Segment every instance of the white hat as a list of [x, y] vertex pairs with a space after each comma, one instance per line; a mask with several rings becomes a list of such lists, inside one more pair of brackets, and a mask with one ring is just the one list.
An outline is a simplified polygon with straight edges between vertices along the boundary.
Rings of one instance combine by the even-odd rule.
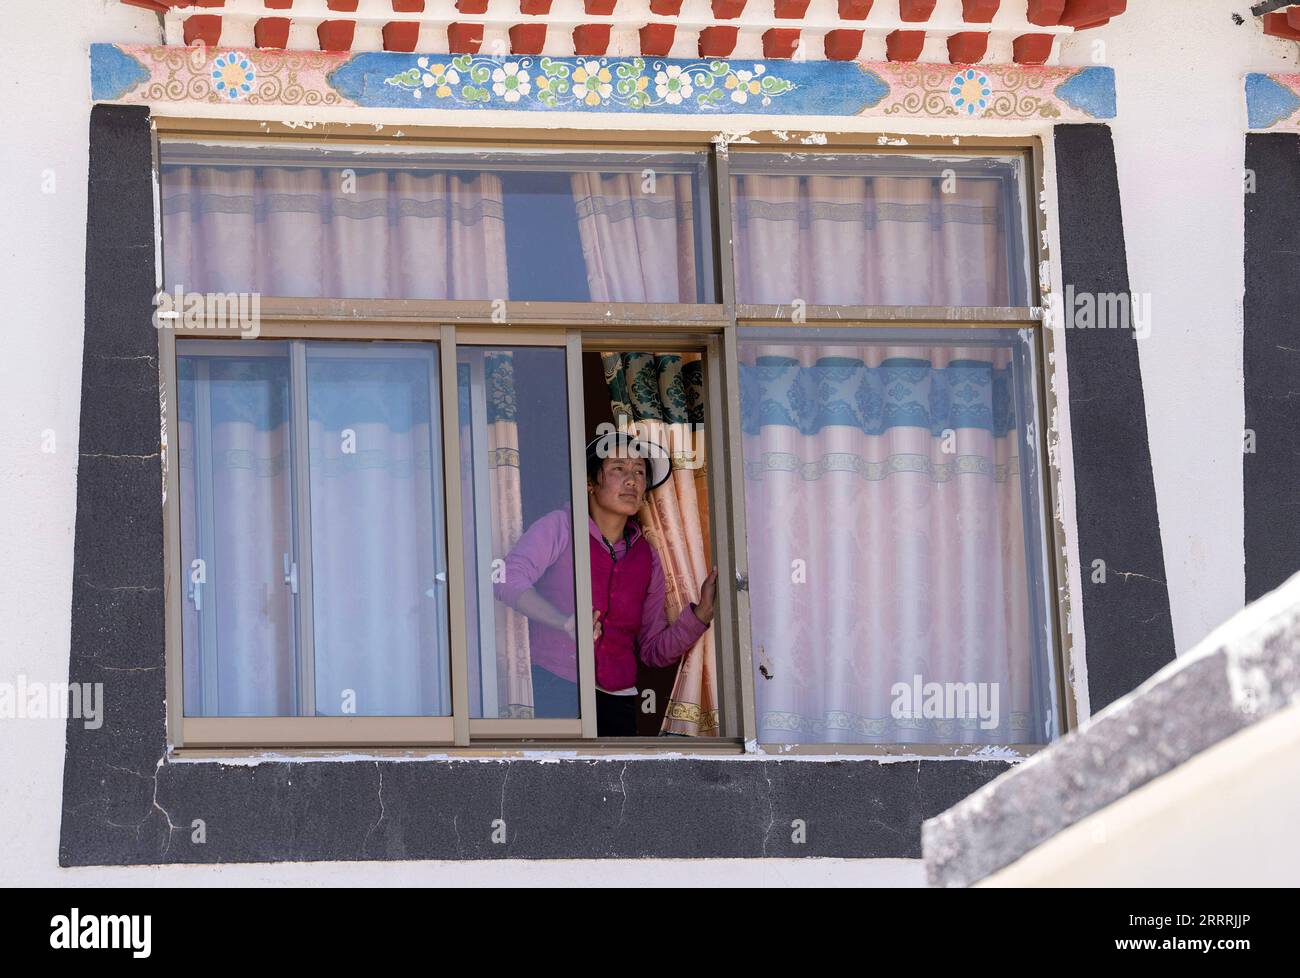
[[663, 447], [652, 441], [620, 431], [600, 435], [587, 444], [586, 450], [587, 468], [590, 475], [597, 461], [610, 457], [638, 457], [646, 460], [648, 469], [647, 493], [657, 488], [666, 481], [671, 473], [671, 457]]

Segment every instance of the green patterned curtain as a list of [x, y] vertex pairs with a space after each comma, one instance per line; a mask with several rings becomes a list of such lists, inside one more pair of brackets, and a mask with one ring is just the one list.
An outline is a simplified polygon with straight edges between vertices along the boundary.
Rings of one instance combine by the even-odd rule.
[[702, 362], [699, 358], [684, 360], [681, 354], [633, 352], [603, 354], [604, 375], [609, 388], [614, 418], [626, 417], [630, 420], [654, 420], [669, 423], [703, 424], [704, 418], [702, 379]]

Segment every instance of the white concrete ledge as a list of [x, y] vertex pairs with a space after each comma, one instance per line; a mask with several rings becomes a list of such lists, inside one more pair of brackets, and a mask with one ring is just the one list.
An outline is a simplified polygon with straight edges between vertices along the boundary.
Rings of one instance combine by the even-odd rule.
[[1300, 574], [1241, 612], [1186, 654], [1084, 724], [1079, 729], [922, 826], [922, 839], [928, 882], [935, 886], [969, 886], [1008, 866], [1053, 837], [1219, 743], [1300, 701]]

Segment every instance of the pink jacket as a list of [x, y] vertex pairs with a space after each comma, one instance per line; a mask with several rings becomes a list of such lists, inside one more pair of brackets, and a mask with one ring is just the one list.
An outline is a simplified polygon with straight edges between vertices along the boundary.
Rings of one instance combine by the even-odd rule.
[[[667, 666], [679, 660], [708, 628], [693, 614], [694, 603], [670, 625], [665, 616], [665, 583], [659, 557], [634, 520], [629, 520], [627, 541], [615, 545], [618, 561], [613, 558], [595, 522], [588, 516], [592, 579], [592, 605], [601, 612], [602, 634], [595, 647], [596, 686], [612, 692], [635, 685], [637, 656], [649, 666]], [[505, 561], [504, 580], [494, 585], [496, 598], [513, 607], [521, 594], [532, 587], [563, 614], [574, 614], [572, 537], [570, 512], [566, 506], [539, 519], [523, 534]], [[562, 679], [577, 681], [576, 646], [565, 632], [532, 620], [530, 624], [531, 661]]]

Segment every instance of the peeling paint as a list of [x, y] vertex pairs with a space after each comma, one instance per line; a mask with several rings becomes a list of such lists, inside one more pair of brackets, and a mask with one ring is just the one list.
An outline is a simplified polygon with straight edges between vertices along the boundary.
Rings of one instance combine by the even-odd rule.
[[721, 151], [725, 151], [732, 143], [749, 144], [757, 144], [758, 142], [752, 135], [753, 130], [727, 132], [723, 131], [715, 133], [712, 141]]

